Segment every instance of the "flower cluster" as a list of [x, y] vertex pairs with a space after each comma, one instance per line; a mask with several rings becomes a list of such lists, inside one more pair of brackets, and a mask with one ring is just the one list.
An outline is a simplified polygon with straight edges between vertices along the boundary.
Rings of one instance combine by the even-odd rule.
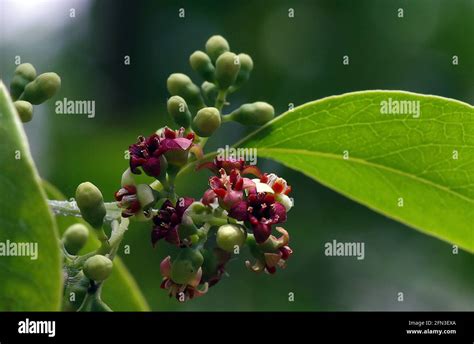
[[[135, 220], [149, 222], [151, 246], [169, 244], [177, 248], [177, 255], [164, 258], [159, 267], [163, 278], [161, 288], [166, 289], [170, 296], [183, 302], [203, 295], [226, 275], [226, 268], [232, 257], [240, 255], [243, 249], [247, 249], [253, 258], [245, 263], [250, 271], [274, 274], [278, 267], [284, 268], [292, 253], [289, 243], [289, 233], [280, 226], [286, 222], [289, 212], [294, 204], [290, 196], [291, 188], [284, 179], [272, 173], [263, 173], [256, 165], [250, 165], [243, 159], [232, 156], [211, 160], [203, 158], [203, 150], [206, 142], [223, 123], [233, 121], [245, 125], [261, 126], [274, 117], [274, 110], [271, 105], [261, 101], [242, 105], [229, 114], [223, 114], [222, 109], [228, 105], [227, 97], [237, 91], [248, 79], [253, 68], [253, 61], [249, 55], [232, 53], [226, 40], [220, 36], [213, 36], [206, 42], [205, 51], [196, 51], [190, 57], [191, 67], [206, 80], [198, 88], [186, 74], [174, 73], [167, 79], [167, 88], [171, 95], [167, 104], [167, 110], [179, 129], [161, 128], [147, 136], [139, 136], [137, 141], [129, 146], [129, 166], [122, 175], [120, 188], [115, 193], [116, 207], [120, 209], [119, 228], [115, 233], [124, 233], [120, 226], [127, 226]], [[97, 228], [104, 252], [116, 252], [116, 235], [109, 242], [102, 229], [106, 212], [100, 191], [87, 184], [76, 197], [84, 219]], [[201, 198], [197, 199], [176, 194], [177, 175], [191, 170], [193, 165], [197, 174], [208, 169], [211, 173], [207, 186], [203, 185]], [[88, 272], [88, 278], [94, 278], [102, 280], [103, 276]], [[143, 182], [144, 178], [136, 178], [142, 173], [151, 178], [149, 182]], [[69, 242], [65, 242], [70, 249], [77, 253], [77, 248]], [[105, 264], [100, 257], [94, 265]], [[275, 235], [276, 231], [282, 234], [278, 239]]]
[[[283, 226], [294, 203], [290, 196], [291, 188], [284, 179], [273, 173], [264, 173], [255, 165], [256, 160], [249, 157], [250, 164], [238, 155], [225, 157], [205, 158], [203, 150], [207, 141], [226, 121], [248, 126], [262, 126], [274, 118], [275, 112], [272, 105], [261, 101], [243, 104], [226, 114], [222, 110], [231, 103], [227, 99], [247, 82], [253, 69], [253, 60], [248, 54], [231, 52], [228, 42], [221, 36], [215, 35], [206, 42], [204, 51], [194, 51], [189, 58], [191, 68], [205, 80], [199, 87], [184, 73], [172, 73], [167, 80], [167, 88], [170, 94], [167, 104], [168, 113], [176, 125], [176, 129], [167, 126], [151, 132], [148, 136], [141, 136], [128, 147], [129, 165], [122, 174], [120, 186], [114, 194], [115, 202], [106, 202], [99, 188], [90, 182], [82, 182], [76, 189], [74, 201], [56, 201], [56, 206], [69, 215], [77, 216], [79, 211], [84, 222], [72, 225], [63, 233], [60, 244], [63, 255], [64, 289], [64, 309], [81, 311], [111, 311], [101, 298], [101, 284], [112, 275], [114, 258], [129, 227], [135, 220], [149, 223], [151, 246], [169, 244], [175, 247], [176, 255], [164, 257], [160, 265], [162, 278], [161, 288], [166, 289], [169, 295], [182, 302], [204, 295], [226, 275], [226, 269], [232, 257], [238, 257], [243, 249], [248, 250], [252, 258], [244, 263], [252, 271], [274, 274], [278, 267], [284, 268], [293, 251], [289, 246], [290, 236]], [[13, 104], [21, 120], [26, 122], [32, 119], [34, 105], [40, 104], [53, 96], [60, 89], [61, 81], [56, 73], [44, 73], [37, 76], [35, 68], [30, 64], [21, 64], [16, 69], [10, 88]], [[177, 194], [178, 175], [194, 170], [195, 174], [208, 169], [211, 174], [200, 198], [196, 199]], [[96, 249], [85, 253], [89, 234], [93, 232], [99, 244]], [[77, 300], [71, 301], [68, 296], [72, 293], [77, 294]]]

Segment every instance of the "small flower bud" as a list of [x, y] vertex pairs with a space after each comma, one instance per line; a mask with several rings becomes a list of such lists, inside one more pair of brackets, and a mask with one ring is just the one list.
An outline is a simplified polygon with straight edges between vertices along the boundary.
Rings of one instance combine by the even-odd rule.
[[123, 173], [121, 179], [121, 186], [123, 187], [125, 186], [136, 185], [134, 175], [131, 171], [130, 168], [127, 168]]
[[112, 271], [113, 267], [112, 261], [108, 258], [102, 255], [96, 255], [87, 259], [83, 267], [83, 271], [86, 276], [90, 279], [98, 282], [106, 280], [110, 275]]
[[24, 90], [26, 85], [32, 81], [36, 78], [36, 71], [33, 65], [29, 63], [25, 63], [18, 65], [16, 69], [10, 85], [10, 89], [11, 95], [13, 100], [17, 100], [20, 97]]
[[216, 81], [220, 89], [225, 90], [227, 89], [235, 82], [240, 69], [240, 65], [238, 57], [234, 53], [226, 52], [219, 56], [216, 62]]
[[76, 223], [78, 224], [74, 224], [67, 228], [63, 235], [62, 241], [65, 248], [68, 253], [73, 255], [77, 255], [80, 250], [84, 247], [88, 239], [89, 232], [86, 226], [80, 223]]
[[102, 228], [103, 220], [106, 214], [106, 211], [104, 203], [102, 194], [98, 188], [93, 184], [89, 182], [84, 182], [79, 185], [76, 190], [76, 201], [79, 208], [83, 217], [92, 227], [97, 228]]
[[175, 122], [179, 125], [185, 128], [189, 127], [191, 123], [192, 117], [185, 100], [179, 96], [173, 96], [168, 99], [167, 106], [168, 113], [172, 116]]
[[252, 59], [249, 55], [242, 53], [238, 55], [238, 57], [240, 65], [240, 69], [235, 82], [233, 86], [232, 85], [232, 90], [235, 90], [242, 86], [250, 77], [251, 72], [253, 69], [253, 61]]
[[221, 117], [218, 109], [211, 107], [207, 107], [199, 110], [196, 115], [193, 121], [193, 126], [192, 126], [194, 130], [199, 136], [204, 137], [209, 137], [220, 127], [221, 123]]
[[242, 124], [247, 125], [262, 125], [266, 123], [271, 120], [274, 116], [274, 108], [269, 104], [265, 102], [256, 102], [249, 104], [245, 104], [241, 106], [230, 114], [231, 119]]
[[34, 80], [26, 85], [23, 93], [20, 98], [20, 100], [25, 100], [35, 105], [41, 104], [42, 103], [53, 96], [59, 89], [61, 85], [61, 80], [59, 76], [55, 73], [43, 73]]
[[22, 122], [26, 123], [27, 122], [31, 121], [31, 120], [33, 116], [33, 108], [32, 104], [26, 101], [18, 100], [13, 103], [15, 107]]
[[206, 81], [202, 83], [201, 88], [203, 94], [206, 100], [210, 102], [210, 103], [214, 103], [218, 93], [218, 89], [216, 85], [212, 83]]
[[214, 79], [215, 68], [211, 61], [210, 57], [205, 53], [201, 51], [195, 51], [190, 57], [190, 64], [193, 69], [198, 73], [207, 81], [212, 82]]
[[212, 62], [216, 62], [217, 58], [222, 54], [229, 51], [230, 49], [229, 45], [226, 39], [223, 37], [219, 35], [213, 35], [215, 36], [210, 37], [206, 43], [205, 46], [206, 51], [210, 58], [211, 58]]
[[136, 194], [139, 202], [142, 209], [146, 209], [155, 202], [155, 195], [152, 188], [147, 184], [140, 184], [136, 186]]
[[219, 227], [216, 237], [217, 246], [227, 252], [233, 252], [237, 246], [242, 247], [246, 240], [246, 231], [239, 225], [231, 224], [227, 224]]
[[190, 78], [186, 75], [181, 73], [173, 73], [168, 77], [167, 82], [167, 86], [168, 90], [171, 95], [177, 95], [183, 97], [189, 105], [201, 108], [205, 106], [201, 95], [199, 87], [192, 82]]
[[175, 283], [180, 284], [187, 284], [193, 280], [196, 276], [199, 270], [203, 263], [204, 259], [202, 255], [198, 250], [190, 248], [182, 248], [178, 256], [172, 264], [171, 271], [171, 278]]

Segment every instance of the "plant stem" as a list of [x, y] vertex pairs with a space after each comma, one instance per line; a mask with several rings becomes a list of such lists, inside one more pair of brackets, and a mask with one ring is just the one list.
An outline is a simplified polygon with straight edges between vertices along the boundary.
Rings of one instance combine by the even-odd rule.
[[[81, 217], [81, 214], [76, 202], [74, 201], [52, 200], [48, 200], [48, 203], [53, 212], [57, 216], [64, 216]], [[120, 218], [121, 212], [120, 208], [118, 207], [117, 202], [106, 202], [105, 207], [107, 211], [106, 217], [106, 221], [110, 222], [115, 219]]]
[[227, 90], [219, 90], [215, 103], [215, 107], [221, 112], [224, 105], [226, 105], [226, 102]]

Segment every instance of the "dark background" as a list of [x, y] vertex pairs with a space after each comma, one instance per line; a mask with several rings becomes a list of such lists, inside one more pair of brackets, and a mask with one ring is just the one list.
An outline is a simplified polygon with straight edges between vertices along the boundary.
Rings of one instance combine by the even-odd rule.
[[[211, 34], [225, 35], [235, 53], [244, 52], [253, 56], [255, 67], [250, 82], [231, 98], [231, 108], [245, 102], [264, 100], [274, 105], [278, 114], [286, 111], [289, 103], [299, 104], [335, 94], [368, 89], [397, 89], [455, 98], [470, 103], [474, 101], [474, 1], [470, 0], [259, 1], [68, 1], [55, 0], [21, 1], [1, 0], [1, 77], [9, 82], [15, 68], [15, 56], [34, 64], [39, 72], [54, 71], [62, 77], [62, 89], [55, 99], [95, 100], [97, 117], [89, 119], [84, 115], [59, 115], [54, 113], [54, 100], [35, 108], [35, 120], [25, 125], [41, 175], [70, 197], [79, 183], [88, 180], [99, 186], [109, 201], [119, 186], [121, 173], [127, 166], [123, 151], [141, 134], [147, 135], [170, 121], [165, 109], [167, 96], [166, 77], [173, 72], [187, 72], [197, 84], [202, 82], [190, 69], [187, 58], [195, 50], [202, 48]], [[123, 243], [131, 246], [131, 255], [122, 255], [153, 310], [474, 310], [474, 257], [464, 252], [453, 255], [451, 246], [393, 221], [343, 197], [300, 174], [262, 159], [258, 165], [285, 177], [293, 187], [296, 204], [285, 227], [290, 231], [294, 253], [287, 269], [273, 276], [253, 274], [245, 269], [243, 256], [229, 264], [229, 278], [225, 278], [204, 297], [185, 304], [170, 300], [160, 287], [159, 264], [169, 249], [164, 244], [153, 250], [149, 241], [149, 226], [132, 225]], [[365, 260], [325, 257], [323, 244], [334, 239], [341, 241], [361, 241], [365, 243]], [[233, 143], [251, 129], [228, 123], [209, 143], [206, 150]], [[189, 175], [182, 180], [181, 192], [198, 197], [205, 191], [207, 172]], [[404, 292], [405, 302], [397, 302], [397, 292]], [[344, 54], [351, 58], [348, 66], [341, 64]], [[185, 8], [185, 18], [178, 18], [178, 8]], [[295, 293], [295, 302], [288, 302], [288, 292]], [[453, 54], [459, 56], [459, 65], [452, 65]], [[294, 8], [295, 18], [288, 18], [288, 8]], [[131, 65], [124, 65], [124, 55], [130, 55]], [[404, 18], [398, 18], [398, 8], [404, 8]], [[75, 17], [70, 17], [70, 8], [75, 8]]]

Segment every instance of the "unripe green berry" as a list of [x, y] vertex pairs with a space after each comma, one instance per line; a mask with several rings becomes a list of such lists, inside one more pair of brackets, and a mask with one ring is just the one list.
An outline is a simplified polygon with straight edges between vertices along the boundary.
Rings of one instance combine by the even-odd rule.
[[219, 35], [215, 35], [211, 37], [210, 37], [206, 43], [205, 46], [206, 51], [210, 58], [211, 58], [212, 62], [216, 62], [217, 58], [222, 54], [230, 50], [229, 44], [225, 38]]
[[86, 226], [82, 224], [78, 223], [72, 225], [64, 232], [62, 240], [64, 246], [67, 252], [73, 255], [77, 255], [80, 250], [84, 247], [88, 240], [89, 232]]
[[218, 89], [216, 85], [212, 83], [206, 81], [202, 83], [201, 88], [203, 94], [205, 99], [211, 103], [215, 103], [214, 102], [218, 94]]
[[274, 110], [273, 106], [265, 102], [256, 102], [249, 104], [245, 104], [241, 106], [230, 114], [230, 118], [235, 121], [245, 125], [262, 125], [266, 123], [271, 120], [274, 116]]
[[235, 82], [240, 69], [240, 63], [237, 55], [231, 52], [226, 52], [219, 56], [216, 62], [216, 81], [220, 89], [225, 90], [227, 89]]
[[22, 122], [26, 123], [27, 122], [31, 121], [31, 120], [33, 116], [33, 108], [32, 104], [26, 101], [18, 100], [13, 103], [17, 111]]
[[53, 96], [59, 89], [61, 85], [61, 80], [59, 76], [55, 73], [43, 73], [34, 80], [26, 85], [23, 93], [20, 98], [21, 100], [25, 100], [35, 105], [41, 104], [42, 103]]
[[168, 113], [172, 116], [175, 122], [179, 125], [185, 128], [189, 127], [191, 123], [192, 117], [185, 100], [179, 96], [173, 96], [168, 99], [167, 106]]
[[210, 57], [205, 53], [201, 51], [195, 51], [190, 57], [190, 64], [193, 69], [198, 73], [206, 80], [210, 82], [214, 81], [215, 68], [211, 61]]
[[13, 100], [17, 100], [20, 97], [24, 90], [26, 85], [32, 81], [36, 78], [36, 71], [33, 65], [29, 63], [25, 63], [18, 65], [16, 69], [10, 85], [10, 89], [11, 95]]
[[90, 279], [98, 282], [106, 280], [110, 275], [112, 271], [113, 267], [112, 261], [108, 258], [102, 255], [96, 255], [87, 259], [83, 267], [83, 271], [86, 276]]
[[233, 252], [236, 247], [242, 247], [246, 240], [246, 231], [239, 225], [231, 224], [227, 224], [219, 227], [218, 232], [217, 230], [216, 240], [218, 247], [227, 252]]
[[103, 222], [106, 212], [102, 194], [98, 188], [93, 184], [89, 182], [84, 182], [79, 185], [76, 190], [76, 201], [79, 208], [84, 219], [93, 227], [98, 229], [102, 227]]
[[209, 137], [220, 127], [221, 123], [221, 117], [218, 109], [213, 107], [207, 107], [199, 110], [196, 115], [193, 121], [193, 126], [192, 124], [193, 129], [199, 136], [204, 137]]
[[198, 86], [194, 84], [188, 76], [184, 74], [180, 73], [173, 73], [168, 77], [167, 82], [167, 89], [171, 95], [176, 95], [180, 96], [185, 99], [188, 104], [199, 108], [204, 106], [204, 104], [200, 90]]
[[196, 276], [200, 267], [202, 266], [204, 259], [201, 253], [197, 250], [189, 248], [182, 248], [177, 258], [172, 262], [171, 273], [171, 278], [175, 283], [182, 284], [187, 284], [193, 280]]
[[233, 86], [232, 85], [233, 90], [238, 88], [242, 86], [249, 78], [252, 70], [253, 70], [253, 61], [252, 59], [249, 55], [242, 53], [238, 55], [238, 57], [240, 65], [240, 69], [235, 82]]

